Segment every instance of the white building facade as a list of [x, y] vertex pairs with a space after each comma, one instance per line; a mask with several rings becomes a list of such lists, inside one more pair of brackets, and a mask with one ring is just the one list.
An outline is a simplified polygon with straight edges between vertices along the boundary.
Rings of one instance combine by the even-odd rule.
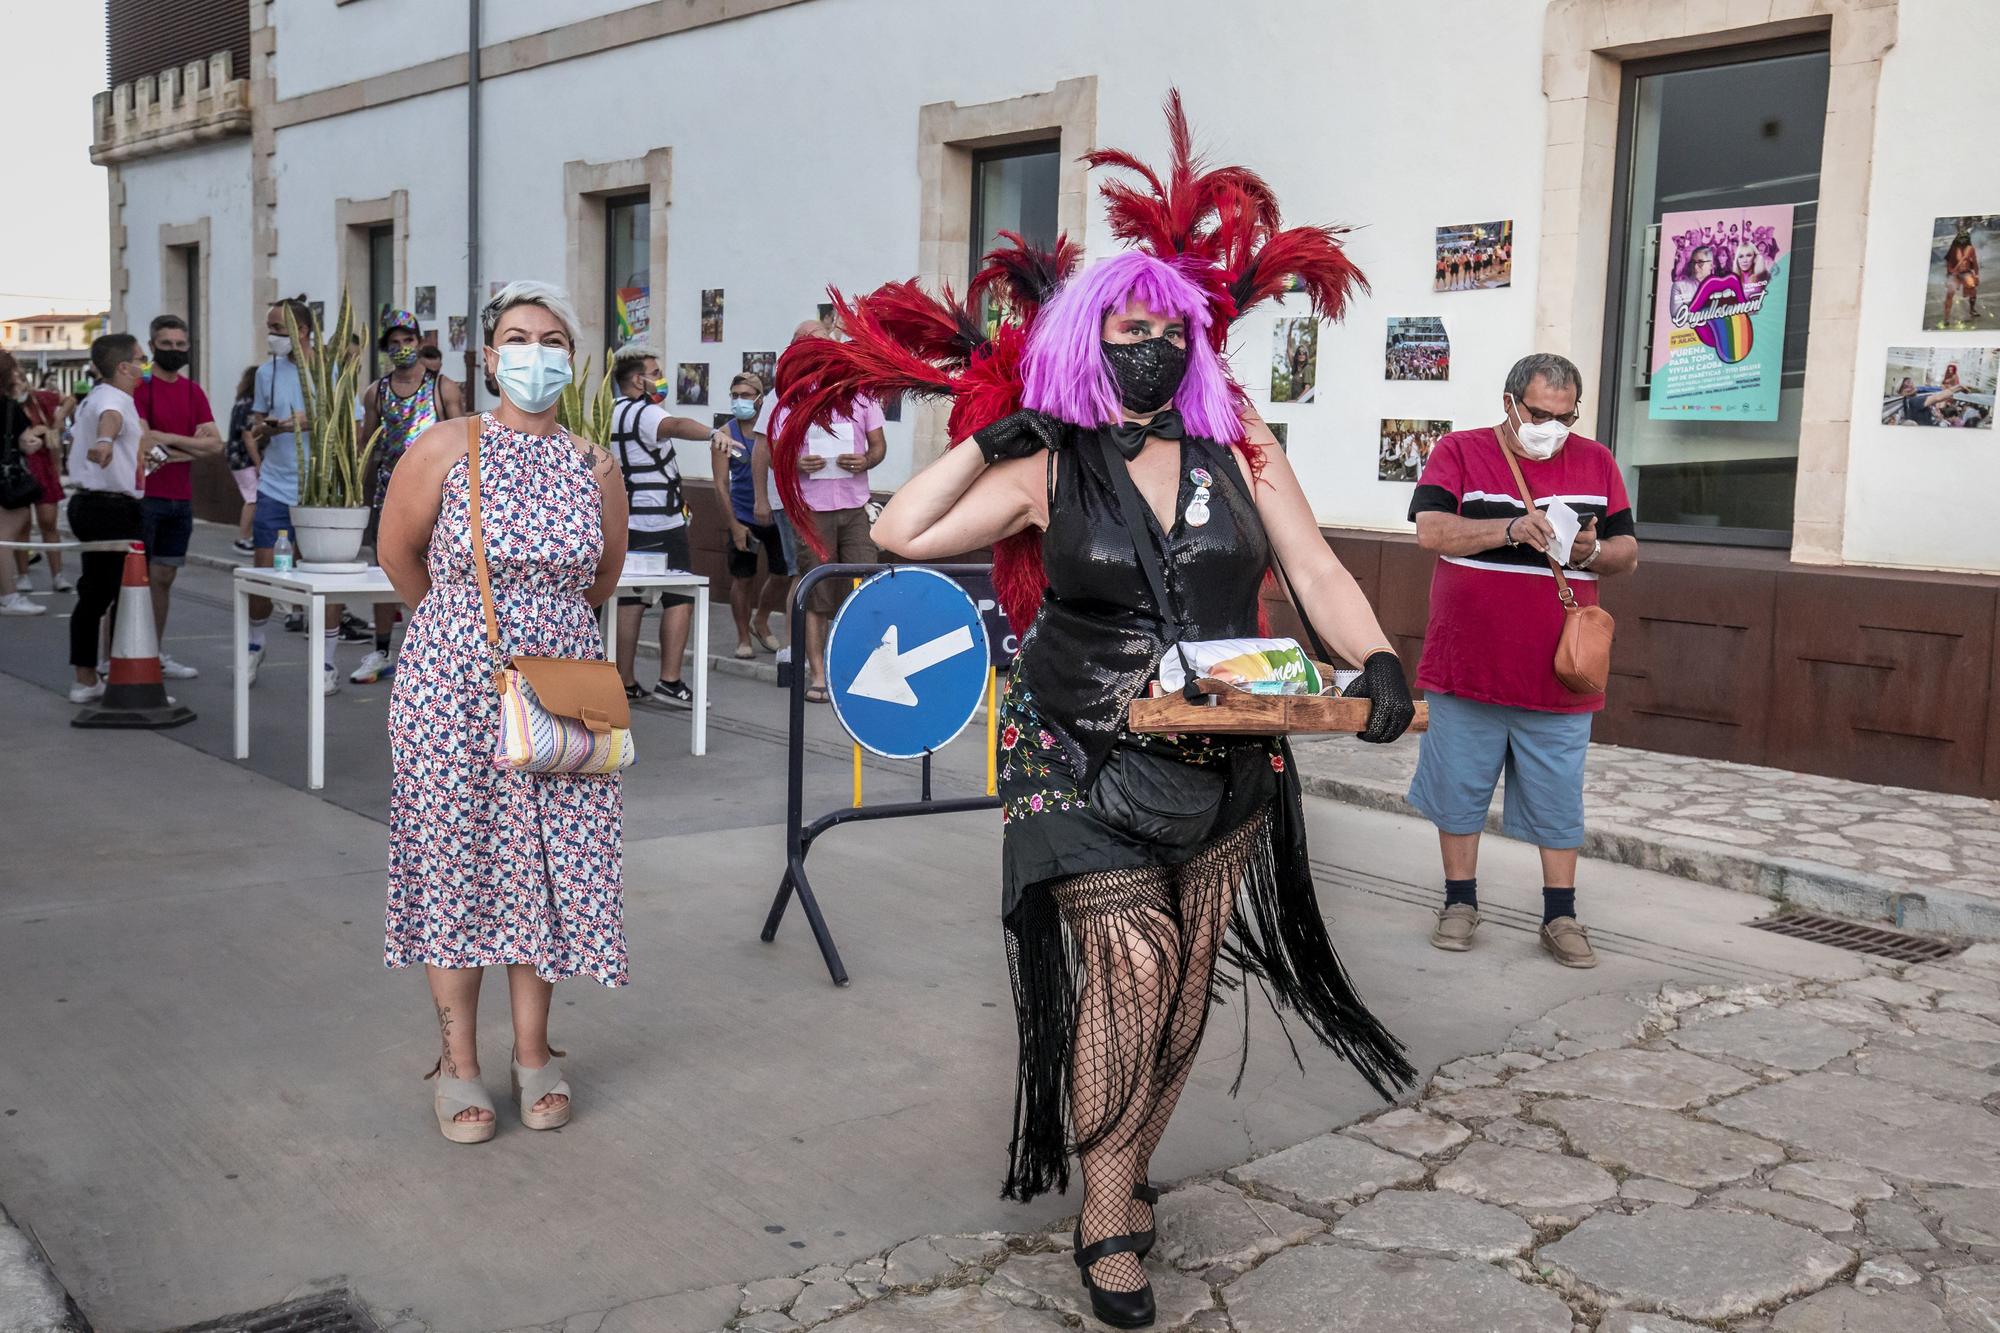
[[[834, 285], [851, 292], [912, 275], [962, 288], [980, 241], [1001, 226], [1064, 230], [1097, 255], [1114, 249], [1079, 154], [1106, 145], [1164, 158], [1163, 94], [1178, 85], [1209, 157], [1251, 165], [1272, 182], [1289, 220], [1351, 224], [1348, 249], [1372, 286], [1341, 325], [1321, 327], [1311, 399], [1270, 402], [1276, 322], [1304, 311], [1265, 307], [1238, 323], [1231, 350], [1238, 377], [1287, 444], [1317, 514], [1409, 648], [1420, 638], [1427, 564], [1408, 542], [1409, 481], [1383, 480], [1378, 451], [1385, 419], [1491, 424], [1506, 367], [1530, 349], [1566, 353], [1586, 376], [1583, 429], [1613, 445], [1636, 497], [1649, 568], [1679, 571], [1627, 586], [1611, 728], [1636, 743], [1991, 794], [2000, 788], [2000, 689], [1994, 654], [2000, 541], [1981, 497], [2000, 483], [1994, 432], [1883, 425], [1890, 348], [1996, 349], [2000, 331], [1922, 329], [1938, 218], [2000, 214], [2000, 173], [1990, 146], [2000, 88], [1973, 76], [2000, 54], [1989, 0], [1403, 0], [1399, 3], [976, 0], [433, 0], [217, 0], [245, 11], [251, 68], [205, 51], [102, 96], [95, 153], [111, 170], [113, 327], [140, 328], [162, 309], [196, 316], [200, 371], [220, 397], [260, 351], [264, 306], [278, 296], [414, 307], [457, 366], [452, 330], [498, 282], [534, 276], [571, 288], [590, 350], [615, 340], [621, 290], [668, 366], [707, 365], [711, 412], [746, 355], [777, 350]], [[1796, 271], [1777, 421], [1726, 426], [1646, 419], [1644, 299], [1661, 211], [1778, 204], [1793, 205]], [[1506, 287], [1435, 291], [1438, 227], [1508, 222], [1512, 271]], [[1385, 380], [1386, 320], [1438, 316], [1451, 343], [1448, 380]], [[936, 414], [911, 407], [892, 425], [878, 488], [891, 489], [941, 447]], [[1837, 753], [1812, 738], [1811, 698], [1852, 724]], [[1917, 711], [1883, 715], [1884, 670], [1920, 687]], [[702, 342], [703, 292], [724, 292], [721, 341]], [[1856, 609], [1835, 631], [1836, 607], [1920, 606], [1900, 621]], [[1763, 673], [1754, 702], [1726, 698], [1732, 683]]]

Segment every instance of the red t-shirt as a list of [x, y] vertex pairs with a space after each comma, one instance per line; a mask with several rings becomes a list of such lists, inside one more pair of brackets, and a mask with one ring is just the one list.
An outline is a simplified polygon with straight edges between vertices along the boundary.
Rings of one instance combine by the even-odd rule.
[[[156, 375], [142, 380], [133, 396], [141, 417], [152, 429], [172, 435], [192, 436], [199, 425], [215, 420], [204, 391], [191, 377], [182, 374], [170, 382]], [[192, 500], [192, 462], [176, 461], [164, 465], [148, 475], [144, 489], [145, 497], [172, 500]]]
[[[1563, 714], [1601, 710], [1604, 695], [1572, 693], [1555, 676], [1552, 663], [1564, 618], [1548, 559], [1528, 546], [1502, 546], [1470, 555], [1441, 557], [1436, 566], [1430, 595], [1428, 628], [1417, 679], [1418, 687], [1481, 702]], [[1408, 517], [1427, 511], [1454, 513], [1473, 519], [1509, 518], [1526, 513], [1495, 430], [1491, 427], [1448, 433], [1433, 448], [1414, 493]], [[1596, 441], [1571, 433], [1563, 448], [1549, 460], [1518, 459], [1538, 509], [1560, 498], [1586, 518], [1595, 514], [1600, 539], [1634, 534], [1633, 517], [1622, 477], [1610, 451]], [[1578, 603], [1597, 604], [1596, 576], [1586, 571], [1564, 571]]]

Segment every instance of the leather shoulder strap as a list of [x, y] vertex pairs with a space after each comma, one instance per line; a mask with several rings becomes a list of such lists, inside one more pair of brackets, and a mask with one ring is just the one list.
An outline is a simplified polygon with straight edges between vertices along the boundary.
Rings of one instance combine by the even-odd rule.
[[[496, 651], [500, 641], [483, 534], [480, 456], [483, 414], [474, 414], [466, 417], [468, 449], [467, 455], [468, 507], [471, 551], [480, 598], [487, 643]], [[501, 690], [502, 678], [496, 664], [493, 681], [496, 694]]]
[[[1535, 511], [1537, 505], [1520, 466], [1512, 450], [1508, 449], [1496, 430], [1496, 441], [1509, 468], [1521, 496], [1529, 512]], [[1576, 606], [1574, 595], [1564, 574], [1561, 563], [1552, 552], [1545, 552], [1556, 582], [1559, 599], [1566, 608]]]
[[[1320, 662], [1332, 665], [1336, 660], [1322, 640], [1307, 611], [1296, 596], [1275, 545], [1266, 528], [1266, 538], [1272, 566], [1305, 631]], [[1257, 510], [1254, 491], [1247, 476], [1242, 470], [1234, 446], [1218, 443], [1226, 473], [1231, 476], [1261, 521], [1261, 511]]]
[[1151, 512], [1130, 476], [1126, 463], [1104, 432], [1098, 432], [1096, 438], [1102, 460], [1110, 476], [1124, 521], [1132, 538], [1138, 559], [1157, 609], [1164, 634], [1171, 635], [1183, 666], [1185, 678], [1183, 693], [1191, 702], [1200, 697], [1195, 674], [1184, 647], [1185, 631], [1179, 624], [1166, 588], [1160, 543], [1155, 536]]

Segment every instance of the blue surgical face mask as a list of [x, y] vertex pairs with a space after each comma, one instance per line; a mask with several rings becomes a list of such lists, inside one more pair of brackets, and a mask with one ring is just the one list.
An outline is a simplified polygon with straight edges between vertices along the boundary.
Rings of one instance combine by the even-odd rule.
[[749, 421], [754, 420], [758, 412], [757, 401], [753, 399], [739, 398], [731, 398], [731, 408], [734, 415], [739, 421]]
[[518, 408], [527, 413], [542, 413], [555, 404], [573, 377], [569, 354], [564, 348], [538, 344], [510, 344], [497, 348], [498, 367], [494, 376], [503, 394]]

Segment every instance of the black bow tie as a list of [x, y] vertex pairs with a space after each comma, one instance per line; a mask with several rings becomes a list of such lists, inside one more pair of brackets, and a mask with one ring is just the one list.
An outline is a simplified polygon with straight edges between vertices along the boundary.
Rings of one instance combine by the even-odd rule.
[[1128, 462], [1136, 458], [1149, 438], [1156, 437], [1177, 440], [1184, 437], [1184, 424], [1176, 410], [1168, 409], [1159, 413], [1148, 423], [1125, 421], [1104, 428], [1118, 451]]

